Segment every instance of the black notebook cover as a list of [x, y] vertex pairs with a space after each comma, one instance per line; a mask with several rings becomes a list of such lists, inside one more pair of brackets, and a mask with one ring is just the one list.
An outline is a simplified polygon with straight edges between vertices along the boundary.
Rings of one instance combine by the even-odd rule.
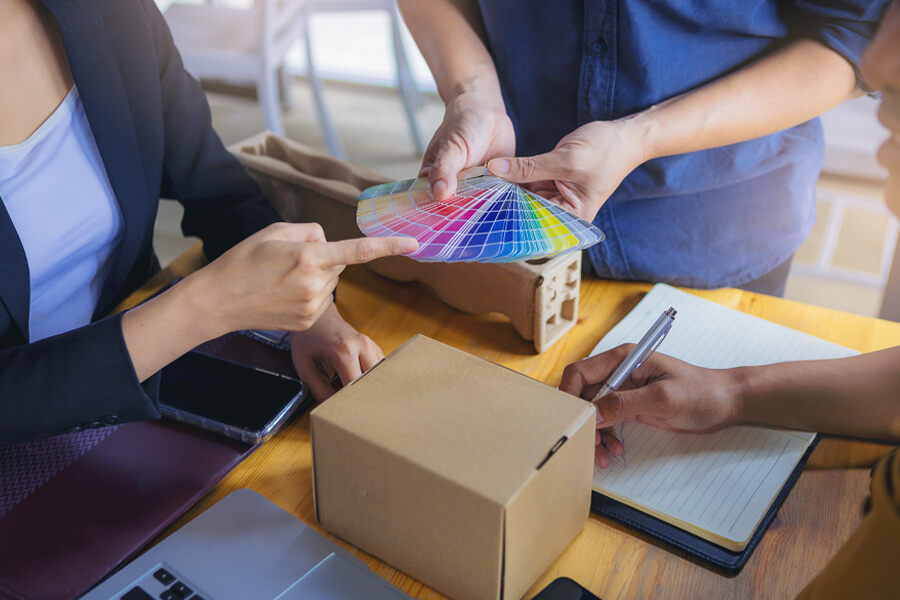
[[816, 436], [784, 484], [743, 551], [733, 552], [632, 507], [594, 491], [592, 495], [591, 510], [595, 513], [615, 520], [660, 540], [663, 544], [681, 551], [703, 562], [728, 575], [737, 575], [742, 569], [755, 549], [758, 543], [797, 480], [820, 439]]

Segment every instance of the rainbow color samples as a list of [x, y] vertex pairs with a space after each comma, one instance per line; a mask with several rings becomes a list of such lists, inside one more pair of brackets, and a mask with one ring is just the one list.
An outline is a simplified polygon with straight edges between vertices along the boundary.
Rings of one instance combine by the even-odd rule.
[[443, 262], [505, 262], [543, 258], [588, 247], [603, 240], [605, 236], [599, 229], [543, 198], [517, 185], [493, 176], [482, 166], [463, 172], [456, 194], [443, 202], [436, 202], [431, 196], [426, 178], [413, 179], [373, 186], [361, 193], [357, 210], [357, 224], [365, 236], [380, 237], [396, 235], [416, 238], [420, 248], [408, 256], [420, 261]]

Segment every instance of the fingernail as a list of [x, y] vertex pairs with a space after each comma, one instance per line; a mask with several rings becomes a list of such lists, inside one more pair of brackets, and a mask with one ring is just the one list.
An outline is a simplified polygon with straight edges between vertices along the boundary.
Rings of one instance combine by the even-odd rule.
[[438, 180], [432, 187], [432, 196], [435, 198], [442, 198], [446, 192], [448, 188], [447, 182], [443, 180]]
[[407, 237], [401, 237], [401, 250], [404, 254], [406, 253], [410, 253], [418, 249], [419, 245], [417, 240], [415, 238]]
[[497, 175], [501, 175], [509, 173], [510, 169], [510, 162], [505, 159], [495, 160], [489, 161], [488, 166], [489, 170], [493, 173]]
[[595, 408], [596, 422], [597, 423], [599, 424], [604, 422], [604, 420], [602, 416], [599, 412], [600, 411]]

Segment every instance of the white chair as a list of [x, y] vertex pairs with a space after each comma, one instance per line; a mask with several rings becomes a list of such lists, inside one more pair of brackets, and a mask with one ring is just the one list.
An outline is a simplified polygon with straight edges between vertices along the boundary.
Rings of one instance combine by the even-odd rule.
[[[291, 107], [290, 86], [286, 78], [285, 57], [291, 46], [306, 30], [304, 4], [297, 0], [255, 0], [249, 8], [238, 8], [213, 4], [172, 4], [164, 13], [187, 70], [196, 78], [255, 84], [266, 128], [279, 135], [285, 134], [281, 113], [281, 103]], [[329, 151], [336, 156], [344, 154], [320, 92], [322, 84], [315, 82], [313, 89], [319, 120]]]
[[424, 149], [414, 112], [422, 100], [413, 84], [402, 42], [399, 14], [394, 0], [336, 0], [332, 1], [284, 0], [254, 0], [249, 8], [226, 6], [210, 2], [203, 4], [172, 4], [164, 13], [187, 70], [198, 79], [203, 79], [255, 84], [266, 128], [279, 135], [285, 135], [280, 105], [291, 106], [290, 87], [286, 74], [285, 58], [292, 44], [300, 38], [305, 39], [307, 50], [307, 78], [311, 87], [319, 124], [329, 153], [338, 158], [346, 158], [345, 151], [324, 100], [323, 86], [314, 64], [309, 28], [309, 15], [319, 11], [386, 10], [391, 14], [391, 25], [398, 76], [398, 84], [417, 151], [421, 154]]
[[[397, 82], [414, 145], [419, 155], [424, 154], [425, 146], [414, 112], [424, 103], [424, 98], [415, 85], [403, 43], [402, 30], [402, 22], [396, 0], [304, 0], [307, 14], [306, 24], [307, 28], [305, 35], [307, 55], [307, 66], [310, 84], [314, 87], [321, 86], [321, 79], [316, 75], [312, 44], [312, 37], [308, 28], [309, 18], [313, 13], [368, 11], [385, 11], [389, 14], [393, 53], [397, 76]], [[313, 93], [321, 96], [322, 92], [320, 88]]]

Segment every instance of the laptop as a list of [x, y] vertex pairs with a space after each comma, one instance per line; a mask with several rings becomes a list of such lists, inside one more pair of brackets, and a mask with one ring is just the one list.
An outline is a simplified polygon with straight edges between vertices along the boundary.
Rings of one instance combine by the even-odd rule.
[[371, 571], [365, 563], [257, 493], [245, 488], [232, 493], [110, 577], [84, 596], [82, 600], [222, 600], [251, 598], [262, 600], [359, 600], [401, 600], [409, 597]]

